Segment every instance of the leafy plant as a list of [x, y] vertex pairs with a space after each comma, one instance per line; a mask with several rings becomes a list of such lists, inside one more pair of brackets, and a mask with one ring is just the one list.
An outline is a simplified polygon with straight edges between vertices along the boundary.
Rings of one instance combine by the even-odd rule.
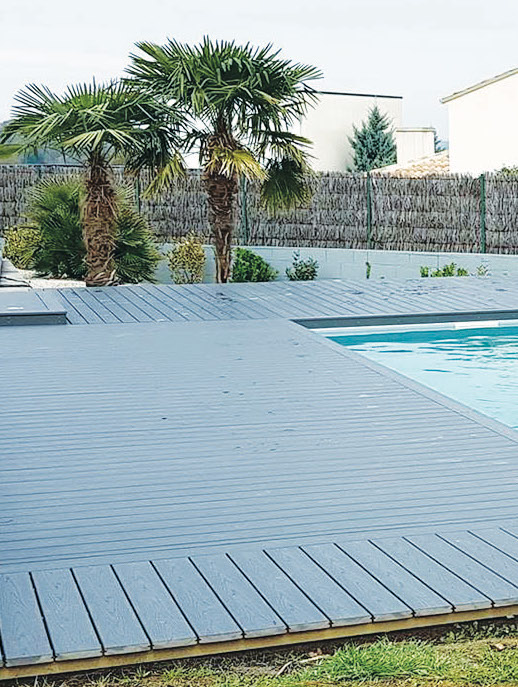
[[232, 274], [232, 282], [261, 282], [272, 281], [276, 279], [278, 272], [266, 261], [260, 256], [248, 249], [242, 248], [236, 248]]
[[489, 267], [486, 265], [482, 264], [477, 267], [477, 276], [481, 277], [486, 276], [488, 276], [490, 273]]
[[286, 268], [285, 273], [290, 281], [303, 281], [314, 280], [317, 276], [319, 265], [317, 261], [310, 257], [305, 260], [300, 258], [300, 251], [294, 251], [292, 267]]
[[372, 266], [370, 262], [368, 261], [367, 260], [365, 264], [366, 266], [366, 279], [370, 279], [372, 268]]
[[518, 166], [511, 166], [509, 167], [504, 167], [497, 171], [496, 175], [503, 178], [512, 179], [516, 179], [518, 176]]
[[172, 102], [186, 113], [191, 123], [183, 148], [186, 152], [197, 151], [203, 171], [203, 178], [208, 197], [209, 220], [215, 248], [217, 282], [225, 282], [230, 278], [232, 237], [236, 227], [236, 199], [241, 178], [258, 181], [261, 186], [261, 201], [268, 209], [291, 208], [307, 203], [310, 198], [308, 140], [294, 133], [297, 122], [306, 114], [308, 107], [317, 101], [317, 95], [308, 82], [321, 77], [321, 72], [313, 67], [281, 58], [271, 45], [255, 48], [249, 44], [239, 45], [232, 41], [212, 41], [205, 37], [199, 45], [186, 45], [171, 39], [163, 45], [140, 41], [137, 46], [143, 54], [132, 55], [132, 63], [128, 70], [134, 82], [166, 104]]
[[426, 266], [421, 266], [420, 271], [421, 277], [454, 277], [469, 276], [468, 270], [462, 267], [458, 267], [453, 261], [452, 263], [445, 265], [441, 268], [433, 270]]
[[5, 233], [5, 242], [3, 252], [3, 256], [11, 261], [16, 268], [20, 269], [29, 269], [33, 261], [34, 255], [38, 248], [41, 242], [41, 231], [32, 225], [19, 225], [18, 226], [7, 229]]
[[153, 234], [146, 220], [131, 205], [121, 204], [115, 218], [115, 241], [114, 260], [116, 268], [116, 273], [119, 280], [126, 283], [155, 282], [154, 276], [156, 268], [162, 257], [157, 250]]
[[184, 237], [180, 237], [177, 241], [173, 249], [169, 252], [168, 257], [169, 266], [171, 271], [173, 282], [179, 284], [189, 284], [202, 282], [203, 278], [206, 259], [203, 243], [197, 234], [191, 232]]
[[[16, 267], [33, 269], [40, 275], [61, 278], [84, 279], [87, 272], [86, 254], [81, 225], [81, 210], [85, 192], [81, 179], [74, 178], [45, 180], [36, 185], [28, 195], [27, 224], [8, 230], [6, 237], [6, 254]], [[155, 246], [153, 236], [145, 220], [129, 203], [123, 190], [116, 190], [114, 260], [120, 280], [131, 283], [153, 280], [154, 272], [161, 257]]]

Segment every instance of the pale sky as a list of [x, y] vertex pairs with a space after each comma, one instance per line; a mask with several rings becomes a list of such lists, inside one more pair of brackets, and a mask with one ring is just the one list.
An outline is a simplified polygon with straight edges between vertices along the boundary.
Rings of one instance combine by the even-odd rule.
[[9, 117], [15, 91], [30, 82], [44, 83], [59, 91], [68, 83], [112, 78], [122, 74], [135, 40], [162, 42], [169, 36], [185, 42], [198, 41], [203, 35], [258, 44], [273, 42], [286, 57], [321, 67], [325, 78], [315, 85], [322, 90], [403, 95], [403, 126], [435, 126], [442, 138], [447, 138], [447, 114], [440, 97], [507, 70], [518, 66], [518, 0], [310, 0], [126, 0], [0, 0], [0, 121]]

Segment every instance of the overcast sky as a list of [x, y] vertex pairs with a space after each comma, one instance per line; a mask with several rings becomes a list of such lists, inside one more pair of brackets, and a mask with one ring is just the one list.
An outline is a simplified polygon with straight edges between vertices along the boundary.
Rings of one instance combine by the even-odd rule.
[[15, 91], [28, 82], [44, 83], [59, 91], [69, 82], [90, 80], [92, 75], [101, 80], [121, 75], [135, 40], [162, 42], [168, 37], [189, 42], [198, 40], [204, 35], [259, 44], [270, 42], [283, 49], [285, 56], [320, 67], [325, 75], [318, 87], [326, 90], [403, 95], [404, 126], [436, 126], [443, 139], [447, 137], [447, 108], [439, 103], [440, 97], [496, 74], [518, 66], [518, 0], [316, 0], [126, 0], [0, 0], [0, 121], [9, 117]]

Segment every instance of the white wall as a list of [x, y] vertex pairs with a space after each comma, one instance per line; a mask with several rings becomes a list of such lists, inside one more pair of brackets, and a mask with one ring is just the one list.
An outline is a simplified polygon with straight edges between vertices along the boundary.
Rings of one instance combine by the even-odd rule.
[[517, 124], [518, 102], [518, 73], [447, 102], [449, 119], [449, 154], [451, 171], [455, 173], [469, 173], [474, 175], [508, 166], [518, 166], [518, 128]]
[[[458, 266], [467, 269], [471, 274], [476, 275], [479, 267], [484, 266], [491, 275], [509, 276], [518, 274], [518, 256], [490, 254], [394, 251], [329, 248], [300, 248], [301, 258], [313, 257], [319, 264], [318, 279], [331, 279], [335, 278], [361, 280], [366, 278], [367, 262], [370, 263], [370, 279], [420, 279], [420, 266], [427, 266], [433, 269], [441, 268], [445, 265], [453, 262]], [[279, 272], [279, 279], [286, 279], [285, 271], [292, 263], [294, 248], [254, 246], [249, 248], [264, 258]], [[214, 261], [212, 247], [206, 246], [207, 259], [204, 282], [213, 282], [215, 273]], [[160, 283], [170, 283], [171, 279], [167, 261], [163, 260], [158, 269], [156, 276]], [[171, 246], [163, 246], [163, 253], [167, 252]]]
[[353, 135], [353, 125], [360, 126], [363, 120], [367, 119], [370, 110], [377, 105], [382, 113], [386, 113], [389, 117], [394, 128], [400, 127], [402, 122], [402, 98], [322, 93], [319, 96], [319, 103], [309, 111], [299, 128], [299, 134], [313, 141], [313, 157], [312, 166], [319, 171], [346, 171], [353, 159], [351, 146], [348, 137]]
[[434, 139], [435, 130], [432, 128], [398, 128], [395, 133], [397, 153], [397, 164], [402, 164], [433, 155], [435, 150]]

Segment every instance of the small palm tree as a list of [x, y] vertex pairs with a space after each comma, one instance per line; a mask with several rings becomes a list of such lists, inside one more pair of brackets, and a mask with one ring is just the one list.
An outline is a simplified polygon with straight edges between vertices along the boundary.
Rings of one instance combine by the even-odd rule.
[[122, 162], [129, 171], [134, 173], [147, 166], [165, 176], [181, 171], [182, 163], [176, 149], [181, 120], [172, 108], [166, 107], [142, 91], [138, 91], [128, 83], [115, 82], [103, 85], [94, 83], [70, 86], [62, 97], [45, 88], [32, 84], [17, 94], [13, 119], [6, 124], [0, 135], [0, 144], [15, 139], [22, 142], [20, 149], [25, 152], [49, 149], [56, 149], [82, 162], [86, 169], [86, 195], [82, 212], [82, 225], [86, 250], [87, 271], [86, 282], [88, 286], [110, 285], [118, 282], [114, 260], [115, 240], [116, 194], [111, 168], [114, 162]]
[[270, 209], [289, 208], [308, 201], [310, 194], [307, 178], [310, 168], [308, 162], [308, 140], [293, 133], [292, 128], [318, 98], [307, 82], [321, 77], [320, 72], [313, 67], [284, 60], [269, 45], [263, 48], [254, 48], [248, 44], [240, 46], [232, 42], [214, 42], [206, 37], [201, 44], [192, 47], [170, 40], [163, 46], [142, 41], [136, 45], [145, 55], [131, 55], [132, 62], [128, 70], [133, 80], [146, 91], [182, 110], [190, 119], [190, 132], [184, 140], [184, 152], [198, 151], [209, 202], [209, 220], [215, 247], [218, 282], [225, 282], [230, 278], [232, 237], [236, 222], [236, 199], [239, 180], [243, 177], [261, 182], [261, 194], [264, 205]]

